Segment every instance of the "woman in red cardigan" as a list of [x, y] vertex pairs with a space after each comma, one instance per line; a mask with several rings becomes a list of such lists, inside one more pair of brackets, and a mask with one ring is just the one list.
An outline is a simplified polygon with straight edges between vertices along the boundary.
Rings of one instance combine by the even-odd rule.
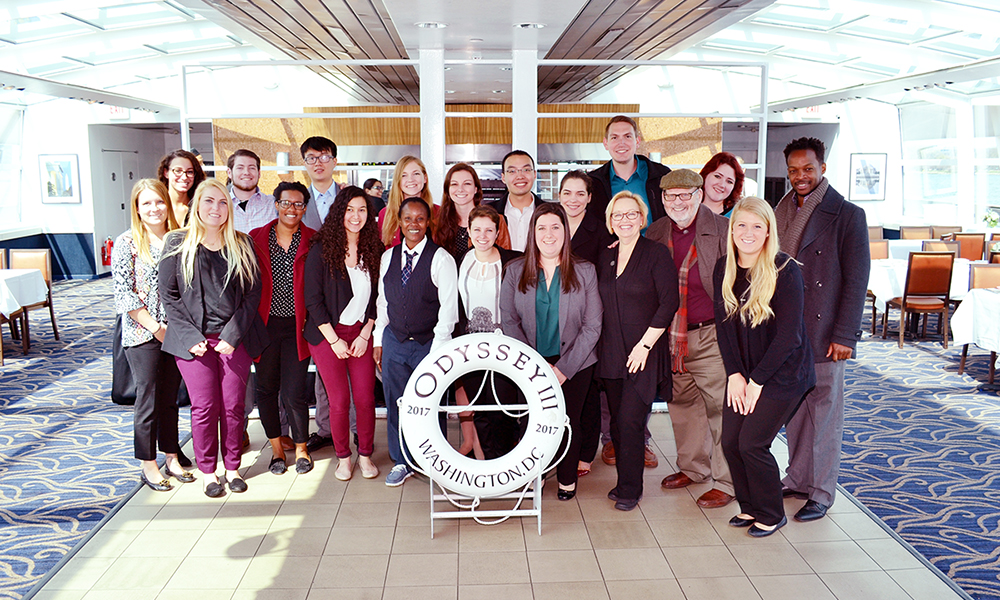
[[307, 312], [303, 295], [305, 262], [314, 230], [300, 224], [310, 197], [308, 189], [299, 182], [281, 182], [274, 191], [278, 219], [251, 232], [260, 267], [263, 290], [258, 311], [267, 328], [271, 342], [258, 359], [256, 370], [256, 398], [262, 424], [273, 449], [269, 469], [275, 475], [283, 474], [287, 468], [280, 437], [279, 392], [288, 420], [296, 455], [295, 468], [297, 473], [304, 474], [313, 469], [313, 462], [306, 449], [309, 417], [305, 386], [310, 352], [302, 334]]

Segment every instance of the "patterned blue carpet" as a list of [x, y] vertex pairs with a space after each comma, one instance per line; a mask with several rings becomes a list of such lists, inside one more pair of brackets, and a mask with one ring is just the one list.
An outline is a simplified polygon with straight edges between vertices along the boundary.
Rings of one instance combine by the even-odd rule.
[[132, 457], [132, 408], [117, 406], [110, 401], [111, 367], [110, 341], [114, 319], [111, 279], [57, 283], [53, 294], [61, 340], [55, 341], [45, 310], [31, 313], [32, 349], [26, 357], [11, 340], [5, 326], [5, 366], [0, 368], [0, 546], [0, 598], [20, 598], [103, 518], [137, 483], [137, 462]]
[[[859, 360], [849, 364], [842, 485], [974, 598], [1000, 598], [1000, 397], [976, 390], [986, 379], [988, 353], [972, 348], [967, 374], [956, 374], [960, 349], [943, 350], [939, 342], [908, 343], [901, 351], [892, 340], [865, 339], [859, 347]], [[33, 348], [26, 358], [6, 335], [7, 362], [0, 372], [0, 598], [19, 599], [72, 548], [137, 484], [137, 466], [131, 452], [132, 408], [110, 403], [110, 338], [113, 321], [111, 280], [57, 283], [54, 295], [62, 341], [55, 342], [45, 314], [35, 313], [32, 319]], [[187, 411], [182, 411], [182, 436], [188, 430]]]

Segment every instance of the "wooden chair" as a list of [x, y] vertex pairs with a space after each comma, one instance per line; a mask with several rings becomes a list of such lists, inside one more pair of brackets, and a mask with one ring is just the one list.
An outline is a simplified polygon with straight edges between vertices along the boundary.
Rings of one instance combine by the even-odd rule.
[[961, 226], [932, 226], [932, 239], [943, 239], [947, 235], [957, 233], [963, 230]]
[[7, 259], [6, 255], [7, 251], [3, 248], [0, 248], [0, 269], [7, 269]]
[[40, 269], [48, 289], [47, 296], [44, 301], [22, 307], [25, 313], [22, 338], [28, 339], [29, 325], [28, 312], [47, 307], [49, 311], [54, 336], [56, 340], [60, 340], [55, 318], [51, 291], [52, 283], [51, 255], [49, 249], [10, 249], [10, 267], [17, 269]]
[[1000, 241], [1000, 233], [992, 233], [990, 239], [992, 241]]
[[[972, 264], [970, 271], [970, 289], [978, 289], [1000, 287], [1000, 264]], [[995, 370], [996, 352], [991, 350], [989, 364], [989, 375], [988, 380], [992, 385], [995, 375]], [[963, 345], [958, 373], [963, 374], [968, 351], [968, 344]]]
[[900, 226], [900, 239], [917, 239], [919, 240], [932, 239], [932, 226]]
[[9, 324], [12, 338], [15, 339], [15, 330], [14, 325], [20, 321], [21, 327], [21, 341], [23, 353], [27, 355], [29, 350], [28, 343], [28, 339], [24, 332], [26, 329], [26, 312], [21, 308], [14, 312], [8, 317], [0, 313], [0, 366], [4, 366], [4, 357], [2, 327], [3, 324]]
[[[869, 240], [870, 252], [870, 256], [871, 260], [887, 259], [889, 257], [888, 248], [888, 241], [884, 240]], [[866, 291], [866, 301], [871, 300], [872, 314], [872, 321], [871, 332], [874, 337], [875, 332], [877, 313], [875, 303], [875, 295], [869, 290]]]
[[899, 331], [899, 347], [902, 348], [907, 313], [924, 314], [922, 336], [926, 336], [926, 315], [932, 313], [940, 314], [940, 323], [943, 327], [943, 346], [947, 350], [948, 336], [948, 306], [953, 264], [955, 257], [952, 252], [911, 252], [909, 258], [906, 280], [902, 297], [893, 298], [887, 302], [882, 321], [882, 338], [886, 339], [888, 308], [900, 308]]
[[884, 232], [882, 226], [868, 226], [869, 241], [876, 241], [884, 239]]
[[950, 241], [926, 240], [922, 242], [922, 251], [927, 252], [931, 251], [942, 252], [953, 252], [957, 257], [960, 252], [960, 243], [956, 241]]
[[971, 261], [982, 260], [984, 254], [986, 233], [955, 233], [954, 236], [955, 241], [959, 242], [962, 247], [958, 256]]

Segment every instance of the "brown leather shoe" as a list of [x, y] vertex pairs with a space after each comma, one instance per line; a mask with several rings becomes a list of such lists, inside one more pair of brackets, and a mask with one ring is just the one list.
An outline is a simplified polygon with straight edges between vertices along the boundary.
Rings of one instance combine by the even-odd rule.
[[603, 447], [601, 455], [602, 459], [605, 464], [613, 466], [616, 465], [616, 459], [615, 450], [613, 442], [607, 442]]
[[713, 488], [702, 495], [696, 500], [697, 505], [703, 508], [718, 508], [726, 506], [734, 500], [734, 496], [728, 494], [720, 490]]
[[658, 465], [658, 457], [649, 445], [647, 444], [644, 451], [644, 463], [646, 468], [656, 468]]
[[665, 477], [661, 482], [661, 487], [668, 489], [678, 489], [686, 487], [692, 484], [693, 482], [684, 472], [678, 472]]

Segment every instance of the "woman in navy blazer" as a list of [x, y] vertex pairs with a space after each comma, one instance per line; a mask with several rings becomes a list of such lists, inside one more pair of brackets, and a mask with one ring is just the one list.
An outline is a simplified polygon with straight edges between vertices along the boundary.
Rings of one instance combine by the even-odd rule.
[[377, 279], [383, 250], [370, 201], [364, 190], [356, 186], [347, 186], [338, 193], [321, 228], [314, 236], [305, 267], [305, 302], [308, 312], [304, 333], [329, 398], [331, 432], [339, 462], [334, 476], [340, 480], [349, 480], [352, 473], [349, 424], [349, 404], [353, 398], [356, 414], [359, 458], [358, 462], [363, 478], [374, 478], [380, 472], [371, 459], [374, 446], [375, 411], [374, 402], [375, 366], [371, 336], [376, 316]]
[[525, 257], [510, 262], [502, 285], [500, 303], [502, 332], [535, 348], [551, 365], [562, 386], [572, 435], [567, 453], [557, 468], [558, 500], [569, 500], [576, 494], [577, 472], [582, 436], [581, 418], [597, 359], [596, 346], [601, 334], [602, 303], [598, 292], [596, 270], [592, 264], [573, 257], [570, 248], [569, 222], [564, 209], [556, 203], [546, 203], [536, 208], [532, 216], [531, 231], [527, 241]]
[[[239, 474], [242, 450], [246, 387], [252, 359], [260, 355], [269, 342], [267, 330], [257, 312], [263, 290], [252, 239], [234, 229], [230, 196], [224, 185], [214, 178], [203, 182], [195, 192], [191, 205], [188, 227], [171, 232], [166, 236], [158, 276], [159, 293], [167, 313], [167, 329], [162, 345], [163, 351], [174, 355], [191, 397], [191, 415], [193, 444], [206, 495], [213, 498], [222, 496], [227, 479], [231, 492], [244, 492], [248, 487]], [[220, 479], [215, 473], [221, 443], [226, 476]]]
[[273, 192], [278, 219], [251, 232], [261, 270], [262, 296], [258, 311], [267, 328], [271, 342], [258, 359], [256, 369], [256, 399], [262, 424], [271, 444], [272, 454], [269, 469], [275, 476], [286, 472], [285, 454], [281, 442], [279, 395], [287, 416], [296, 455], [296, 473], [303, 474], [309, 472], [313, 464], [306, 447], [309, 416], [305, 385], [310, 352], [302, 333], [306, 316], [304, 295], [304, 269], [313, 230], [301, 224], [310, 196], [308, 189], [299, 182], [281, 182]]

